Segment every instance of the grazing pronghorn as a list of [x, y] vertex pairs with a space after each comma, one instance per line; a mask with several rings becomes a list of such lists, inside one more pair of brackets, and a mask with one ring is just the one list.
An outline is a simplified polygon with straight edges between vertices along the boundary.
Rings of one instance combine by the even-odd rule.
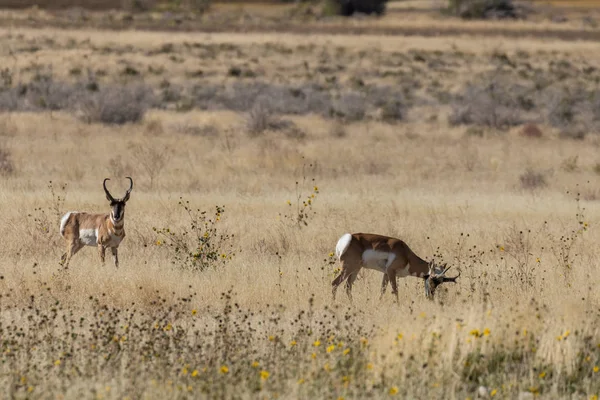
[[62, 217], [60, 227], [60, 232], [67, 242], [67, 252], [63, 255], [61, 261], [67, 269], [71, 257], [85, 246], [97, 246], [103, 265], [105, 261], [105, 252], [106, 248], [110, 248], [114, 259], [114, 264], [118, 269], [118, 247], [125, 236], [124, 223], [125, 206], [130, 197], [130, 193], [133, 187], [133, 180], [129, 176], [130, 186], [123, 199], [115, 199], [106, 188], [106, 182], [109, 178], [104, 179], [103, 185], [106, 196], [110, 203], [111, 211], [109, 214], [93, 214], [82, 212], [68, 212]]
[[455, 277], [446, 277], [445, 274], [450, 267], [443, 266], [439, 267], [433, 261], [427, 262], [416, 255], [403, 240], [374, 234], [360, 233], [351, 234], [346, 233], [338, 241], [336, 247], [336, 255], [342, 266], [340, 275], [332, 282], [334, 298], [339, 285], [346, 279], [346, 290], [349, 297], [351, 297], [351, 288], [361, 268], [373, 269], [384, 273], [382, 284], [381, 295], [385, 293], [388, 282], [392, 284], [392, 291], [398, 302], [398, 292], [396, 278], [411, 276], [419, 277], [425, 279], [425, 293], [427, 298], [432, 299], [437, 286], [445, 282], [455, 282], [461, 273]]

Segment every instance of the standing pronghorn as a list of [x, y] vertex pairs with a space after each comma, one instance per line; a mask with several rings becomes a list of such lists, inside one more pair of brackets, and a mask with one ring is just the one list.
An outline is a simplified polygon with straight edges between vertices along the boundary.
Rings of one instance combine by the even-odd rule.
[[72, 256], [85, 246], [97, 246], [103, 265], [105, 261], [105, 252], [106, 248], [110, 247], [114, 260], [115, 267], [118, 267], [118, 247], [125, 236], [124, 225], [124, 216], [126, 203], [129, 199], [131, 191], [133, 187], [133, 181], [129, 176], [130, 186], [122, 200], [113, 198], [106, 187], [107, 178], [104, 180], [103, 185], [107, 198], [110, 203], [111, 211], [109, 214], [93, 214], [82, 212], [68, 212], [62, 217], [60, 227], [60, 232], [67, 242], [67, 252], [63, 254], [61, 262], [67, 267]]
[[445, 274], [450, 267], [443, 266], [439, 267], [433, 261], [427, 262], [416, 255], [403, 240], [390, 237], [373, 234], [358, 233], [352, 234], [346, 233], [338, 241], [336, 247], [336, 255], [342, 266], [341, 274], [332, 282], [334, 298], [338, 286], [346, 279], [346, 290], [349, 297], [351, 297], [351, 288], [359, 272], [362, 267], [379, 271], [384, 273], [381, 292], [383, 296], [389, 281], [392, 286], [392, 291], [398, 301], [398, 294], [396, 278], [410, 276], [419, 277], [425, 279], [425, 293], [427, 298], [432, 299], [437, 286], [445, 282], [455, 282], [461, 273], [455, 277], [446, 277]]

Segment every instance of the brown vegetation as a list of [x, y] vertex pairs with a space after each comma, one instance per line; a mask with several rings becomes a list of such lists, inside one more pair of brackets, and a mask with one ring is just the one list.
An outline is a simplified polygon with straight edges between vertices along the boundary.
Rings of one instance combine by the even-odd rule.
[[[117, 398], [257, 397], [306, 398], [456, 398], [594, 398], [600, 394], [600, 354], [598, 278], [600, 219], [596, 209], [599, 162], [598, 90], [600, 54], [595, 43], [506, 38], [294, 35], [289, 34], [124, 32], [16, 28], [0, 28], [0, 190], [0, 224], [6, 234], [0, 250], [1, 351], [0, 382], [10, 397]], [[438, 289], [435, 302], [426, 301], [422, 280], [399, 280], [399, 304], [390, 297], [379, 299], [381, 274], [364, 271], [353, 287], [354, 302], [331, 298], [331, 282], [340, 268], [331, 254], [342, 233], [363, 231], [405, 239], [419, 255], [462, 271], [457, 284]], [[127, 206], [126, 237], [119, 247], [120, 269], [99, 267], [95, 250], [83, 248], [65, 272], [59, 264], [63, 248], [57, 226], [66, 210], [105, 211], [106, 202], [101, 184], [104, 177], [126, 189], [128, 175], [137, 182]], [[519, 134], [528, 122], [544, 132], [544, 140], [532, 140]], [[534, 22], [517, 22], [506, 30], [537, 29]], [[583, 132], [582, 140], [564, 140], [565, 132]], [[543, 29], [563, 29], [547, 22]], [[463, 29], [480, 29], [469, 21]]]

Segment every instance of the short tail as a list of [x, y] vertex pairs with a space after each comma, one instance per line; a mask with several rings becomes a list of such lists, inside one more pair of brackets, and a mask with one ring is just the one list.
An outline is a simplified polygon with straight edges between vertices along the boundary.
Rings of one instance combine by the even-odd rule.
[[64, 238], [64, 232], [65, 226], [70, 217], [73, 212], [68, 212], [61, 218], [60, 227], [60, 233]]
[[344, 233], [338, 241], [336, 247], [336, 255], [339, 261], [341, 259], [342, 255], [346, 252], [349, 247], [352, 240], [352, 235], [349, 233]]

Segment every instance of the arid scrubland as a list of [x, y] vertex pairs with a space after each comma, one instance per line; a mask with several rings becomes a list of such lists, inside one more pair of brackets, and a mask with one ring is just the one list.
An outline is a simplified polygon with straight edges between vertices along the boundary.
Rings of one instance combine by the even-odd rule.
[[[427, 37], [270, 34], [123, 32], [18, 28], [0, 28], [0, 197], [3, 238], [0, 254], [0, 382], [6, 398], [328, 398], [554, 398], [596, 399], [600, 393], [599, 190], [600, 168], [600, 53], [597, 42], [562, 42], [555, 39], [451, 36]], [[353, 304], [342, 293], [332, 302], [331, 283], [338, 267], [332, 256], [337, 239], [345, 232], [371, 232], [403, 238], [420, 257], [447, 262], [462, 273], [458, 284], [441, 286], [433, 303], [425, 299], [422, 279], [399, 279], [400, 303], [389, 294], [379, 299], [381, 274], [366, 270], [355, 284]], [[120, 268], [100, 264], [95, 248], [82, 249], [65, 272], [58, 263], [65, 247], [57, 229], [61, 215], [70, 210], [109, 212], [101, 181], [108, 176], [111, 193], [127, 189], [126, 175], [136, 182], [125, 215], [126, 237], [119, 248]]]

